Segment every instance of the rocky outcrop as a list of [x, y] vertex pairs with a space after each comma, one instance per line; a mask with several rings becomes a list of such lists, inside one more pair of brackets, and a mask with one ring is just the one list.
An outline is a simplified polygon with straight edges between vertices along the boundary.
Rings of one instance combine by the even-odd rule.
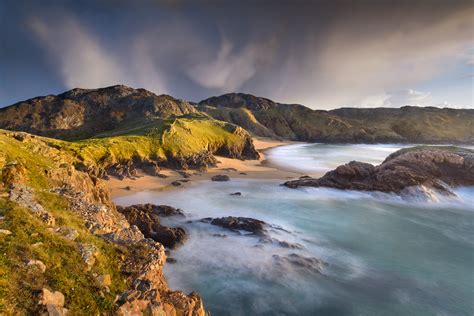
[[134, 205], [126, 207], [117, 206], [117, 210], [122, 213], [130, 224], [137, 226], [146, 238], [150, 238], [162, 244], [166, 247], [172, 249], [184, 243], [187, 236], [185, 230], [180, 227], [172, 228], [161, 225], [159, 216], [176, 216], [174, 215], [184, 216], [183, 211], [167, 206], [160, 206], [149, 204], [145, 204], [143, 205]]
[[327, 187], [339, 189], [390, 192], [401, 194], [414, 195], [414, 187], [424, 187], [448, 195], [453, 195], [450, 186], [474, 185], [474, 151], [467, 149], [448, 147], [427, 147], [403, 149], [392, 154], [379, 166], [354, 161], [338, 167], [334, 170], [327, 173], [319, 179], [304, 177], [284, 183], [287, 187], [294, 188], [307, 186], [312, 187]]
[[31, 189], [23, 184], [12, 183], [10, 186], [9, 197], [10, 201], [13, 201], [26, 208], [38, 217], [49, 226], [55, 226], [55, 219], [53, 215], [49, 212], [44, 209], [42, 205], [37, 202]]

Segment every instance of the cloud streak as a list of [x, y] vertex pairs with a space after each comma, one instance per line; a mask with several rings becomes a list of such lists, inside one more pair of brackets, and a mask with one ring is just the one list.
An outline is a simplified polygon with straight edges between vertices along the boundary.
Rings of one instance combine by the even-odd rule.
[[214, 88], [218, 89], [222, 92], [230, 92], [237, 91], [246, 82], [256, 74], [259, 64], [271, 60], [272, 56], [272, 52], [275, 48], [275, 40], [271, 40], [263, 43], [249, 43], [239, 52], [234, 52], [234, 46], [228, 39], [223, 39], [219, 50], [216, 57], [210, 60], [198, 63], [190, 67], [187, 71], [188, 76], [202, 86], [208, 88]]
[[40, 41], [49, 52], [51, 57], [51, 63], [55, 64], [59, 64], [59, 68], [65, 84], [68, 88], [80, 87], [91, 88], [116, 84], [125, 80], [125, 73], [123, 73], [119, 62], [100, 45], [98, 40], [86, 31], [75, 19], [71, 18], [64, 19], [60, 25], [55, 25], [49, 24], [40, 19], [35, 18], [30, 21], [31, 28], [38, 37]]

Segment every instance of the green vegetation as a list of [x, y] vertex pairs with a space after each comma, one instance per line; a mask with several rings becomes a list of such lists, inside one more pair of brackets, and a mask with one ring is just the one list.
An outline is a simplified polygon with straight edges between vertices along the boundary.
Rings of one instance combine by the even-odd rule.
[[75, 142], [55, 141], [60, 147], [63, 152], [69, 153], [79, 161], [87, 166], [94, 166], [100, 168], [119, 162], [128, 161], [134, 158], [142, 160], [159, 160], [164, 161], [179, 156], [185, 158], [206, 151], [211, 153], [222, 147], [232, 148], [233, 147], [242, 148], [246, 140], [246, 132], [239, 127], [203, 116], [195, 116], [193, 117], [186, 116], [179, 118], [152, 122], [145, 125], [131, 126], [101, 134], [94, 138]]
[[[66, 199], [48, 191], [50, 184], [45, 170], [58, 167], [59, 162], [73, 159], [66, 154], [57, 151], [57, 145], [63, 142], [36, 137], [21, 141], [10, 136], [5, 132], [0, 132], [0, 171], [16, 165], [26, 166], [23, 174], [18, 170], [19, 176], [24, 177], [27, 185], [36, 190], [35, 199], [56, 218], [56, 227], [67, 227], [77, 231], [78, 237], [73, 241], [63, 237], [55, 232], [27, 209], [7, 200], [6, 188], [0, 187], [0, 228], [11, 231], [10, 235], [0, 234], [0, 310], [7, 314], [31, 314], [38, 309], [38, 292], [45, 286], [61, 292], [66, 296], [68, 309], [75, 314], [94, 314], [111, 311], [116, 295], [123, 291], [125, 285], [120, 270], [118, 258], [124, 250], [106, 242], [88, 232], [82, 220], [70, 210]], [[77, 248], [80, 242], [93, 245], [100, 251], [95, 264], [89, 273], [85, 273], [86, 267]], [[101, 289], [93, 275], [103, 275], [108, 273], [113, 281], [108, 292]], [[47, 266], [45, 273], [26, 265], [28, 260], [39, 260]], [[0, 183], [7, 181], [8, 173], [0, 172]]]
[[[5, 217], [0, 223], [1, 229], [8, 229], [13, 234], [0, 236], [0, 310], [8, 314], [29, 314], [38, 308], [37, 304], [38, 300], [37, 293], [44, 287], [49, 287], [66, 295], [68, 308], [75, 314], [95, 314], [111, 310], [116, 296], [124, 290], [124, 284], [122, 276], [118, 272], [120, 270], [118, 257], [122, 250], [113, 245], [107, 243], [87, 231], [80, 219], [67, 210], [67, 203], [58, 196], [50, 193], [45, 193], [40, 197], [41, 204], [56, 216], [59, 224], [67, 223], [68, 227], [73, 227], [78, 230], [79, 235], [75, 241], [69, 240], [53, 232], [39, 219], [26, 210], [0, 197], [0, 215]], [[95, 245], [100, 252], [92, 269], [89, 273], [85, 273], [86, 267], [80, 256], [77, 246], [77, 242]], [[93, 276], [111, 274], [112, 283], [109, 292], [102, 290]], [[31, 259], [39, 260], [47, 266], [45, 273], [41, 273], [38, 269], [26, 266], [26, 262]]]
[[[30, 172], [37, 173], [31, 177], [37, 182], [41, 179], [45, 169], [52, 168], [51, 160], [83, 165], [87, 168], [103, 169], [116, 163], [121, 163], [135, 159], [146, 161], [152, 160], [165, 161], [178, 157], [185, 158], [204, 152], [212, 153], [221, 148], [236, 148], [242, 150], [248, 141], [249, 135], [241, 128], [231, 124], [212, 119], [204, 115], [193, 114], [173, 119], [152, 121], [145, 124], [128, 124], [118, 129], [100, 134], [93, 138], [72, 142], [36, 136], [29, 139], [26, 143], [7, 136], [8, 132], [0, 130], [0, 144], [3, 148], [0, 152], [0, 157], [3, 155], [4, 163], [13, 162], [19, 159], [27, 160], [33, 168], [28, 168]], [[45, 183], [38, 183], [39, 188]], [[2, 163], [0, 158], [0, 168]]]

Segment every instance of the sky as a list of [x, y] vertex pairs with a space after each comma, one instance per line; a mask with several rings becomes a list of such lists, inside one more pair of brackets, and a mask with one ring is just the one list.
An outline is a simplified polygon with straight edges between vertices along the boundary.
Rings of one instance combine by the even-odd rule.
[[181, 99], [195, 101], [230, 92], [242, 92], [266, 97], [282, 103], [298, 103], [317, 109], [331, 109], [341, 107], [399, 107], [403, 105], [473, 108], [474, 25], [474, 1], [402, 0], [334, 0], [330, 1], [290, 0], [219, 1], [157, 0], [56, 0], [1, 0], [0, 5], [0, 107], [40, 95], [57, 94], [72, 88], [96, 88], [118, 84], [123, 84], [136, 88], [145, 88], [158, 94], [168, 94]]

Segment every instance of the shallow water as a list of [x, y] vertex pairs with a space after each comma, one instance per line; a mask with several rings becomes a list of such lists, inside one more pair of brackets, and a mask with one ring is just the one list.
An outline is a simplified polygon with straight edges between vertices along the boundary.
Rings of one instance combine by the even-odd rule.
[[282, 146], [274, 148], [268, 151], [267, 156], [270, 161], [279, 166], [308, 173], [308, 174], [326, 172], [331, 170], [342, 164], [355, 160], [361, 161], [377, 165], [381, 163], [390, 154], [402, 148], [407, 147], [407, 145], [393, 144], [365, 144], [349, 145], [327, 144], [293, 144], [295, 145]]
[[[186, 244], [171, 254], [178, 263], [165, 265], [165, 272], [172, 288], [198, 292], [203, 297], [206, 307], [215, 315], [472, 315], [474, 311], [474, 188], [457, 189], [459, 199], [443, 199], [438, 203], [406, 203], [394, 195], [366, 193], [317, 188], [295, 190], [280, 186], [278, 181], [233, 179], [229, 182], [219, 183], [207, 181], [192, 183], [189, 187], [167, 192], [142, 191], [137, 194], [115, 199], [118, 204], [150, 203], [171, 205], [185, 210], [187, 218], [163, 218], [165, 225], [181, 225], [190, 233]], [[275, 244], [261, 243], [258, 237], [237, 234], [196, 220], [209, 216], [217, 217], [230, 215], [253, 217], [284, 229], [268, 229], [272, 238], [302, 245], [304, 249], [288, 249]], [[312, 270], [289, 264], [278, 265], [274, 255], [287, 256], [293, 253], [319, 259], [327, 263], [320, 274]], [[339, 147], [334, 149], [340, 153], [328, 152], [327, 157], [352, 155], [356, 159], [353, 146], [347, 146], [347, 151]], [[242, 192], [242, 196], [229, 196], [236, 191]], [[226, 234], [224, 239], [213, 234]]]

